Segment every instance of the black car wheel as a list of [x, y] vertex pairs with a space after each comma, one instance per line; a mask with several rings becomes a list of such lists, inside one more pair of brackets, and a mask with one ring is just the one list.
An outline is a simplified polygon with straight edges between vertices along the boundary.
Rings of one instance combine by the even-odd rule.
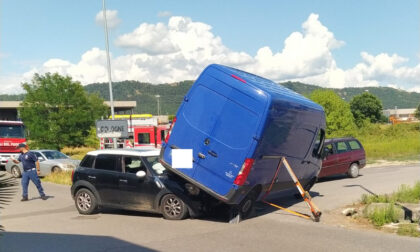
[[11, 174], [14, 176], [12, 177], [19, 178], [21, 177], [21, 172], [18, 166], [13, 166], [11, 169]]
[[97, 209], [97, 200], [95, 196], [90, 190], [83, 188], [79, 190], [78, 190], [75, 197], [75, 201], [76, 207], [79, 213], [84, 215], [88, 215], [94, 213]]
[[181, 220], [187, 217], [188, 213], [188, 211], [187, 207], [183, 201], [180, 198], [173, 194], [167, 194], [162, 198], [161, 205], [161, 211], [165, 219], [174, 220]]

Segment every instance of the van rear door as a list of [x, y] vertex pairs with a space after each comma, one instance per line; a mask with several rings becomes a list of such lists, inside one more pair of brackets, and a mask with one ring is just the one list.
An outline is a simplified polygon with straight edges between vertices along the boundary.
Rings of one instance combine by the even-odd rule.
[[[214, 191], [221, 195], [226, 195], [232, 187], [233, 183], [241, 168], [245, 159], [249, 153], [250, 149], [255, 148], [256, 142], [256, 133], [259, 121], [259, 117], [257, 113], [242, 105], [232, 100], [227, 99], [212, 132], [210, 137], [206, 140], [202, 150], [206, 157], [200, 160], [200, 165], [195, 173], [194, 178], [206, 187], [210, 187]], [[235, 98], [239, 98], [244, 95], [238, 92]]]
[[177, 170], [190, 177], [193, 178], [194, 172], [200, 164], [201, 158], [198, 157], [204, 154], [202, 149], [205, 143], [205, 140], [208, 139], [227, 99], [223, 96], [205, 86], [197, 84], [186, 97], [177, 116], [176, 122], [173, 129], [168, 142], [168, 145], [165, 150], [163, 156], [164, 161], [171, 165], [172, 161], [171, 148], [189, 149], [193, 149], [193, 169], [185, 168], [178, 168]]

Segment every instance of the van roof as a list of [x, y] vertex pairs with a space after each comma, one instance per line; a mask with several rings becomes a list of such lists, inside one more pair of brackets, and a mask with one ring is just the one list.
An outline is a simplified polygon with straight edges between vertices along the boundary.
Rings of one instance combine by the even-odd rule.
[[225, 66], [216, 64], [213, 64], [208, 67], [213, 67], [227, 74], [232, 75], [235, 79], [235, 76], [240, 78], [238, 80], [242, 81], [242, 80], [258, 89], [260, 89], [271, 95], [273, 100], [288, 100], [293, 102], [315, 110], [323, 110], [322, 106], [297, 93], [274, 82], [268, 79], [246, 72], [240, 70]]
[[96, 155], [105, 154], [123, 155], [138, 156], [157, 156], [160, 154], [160, 150], [155, 148], [146, 148], [142, 149], [108, 149], [91, 151], [87, 153], [87, 155], [98, 156]]

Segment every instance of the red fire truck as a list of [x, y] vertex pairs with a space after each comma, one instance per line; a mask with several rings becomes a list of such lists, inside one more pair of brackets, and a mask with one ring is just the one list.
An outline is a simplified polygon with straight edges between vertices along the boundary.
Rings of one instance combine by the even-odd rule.
[[[156, 118], [151, 115], [147, 114], [142, 114], [138, 115], [117, 115], [114, 117], [118, 120], [128, 120], [129, 130], [129, 139], [117, 139], [117, 148], [134, 148], [151, 147], [160, 148], [163, 141], [164, 141], [170, 126], [167, 121], [160, 121]], [[113, 148], [113, 138], [101, 138], [100, 141], [101, 149]]]
[[0, 121], [0, 166], [4, 166], [7, 162], [10, 156], [18, 154], [20, 151], [16, 148], [18, 144], [26, 142], [23, 122], [19, 121]]

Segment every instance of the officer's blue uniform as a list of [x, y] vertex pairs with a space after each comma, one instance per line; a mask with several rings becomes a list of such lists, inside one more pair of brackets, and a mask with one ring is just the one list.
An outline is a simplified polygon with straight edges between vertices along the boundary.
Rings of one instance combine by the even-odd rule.
[[38, 160], [36, 156], [33, 152], [29, 151], [28, 152], [20, 154], [19, 158], [18, 159], [22, 164], [23, 168], [23, 172], [21, 181], [23, 193], [22, 195], [24, 199], [28, 197], [28, 190], [29, 180], [31, 180], [36, 186], [41, 197], [45, 196], [41, 183], [36, 171], [36, 163]]

